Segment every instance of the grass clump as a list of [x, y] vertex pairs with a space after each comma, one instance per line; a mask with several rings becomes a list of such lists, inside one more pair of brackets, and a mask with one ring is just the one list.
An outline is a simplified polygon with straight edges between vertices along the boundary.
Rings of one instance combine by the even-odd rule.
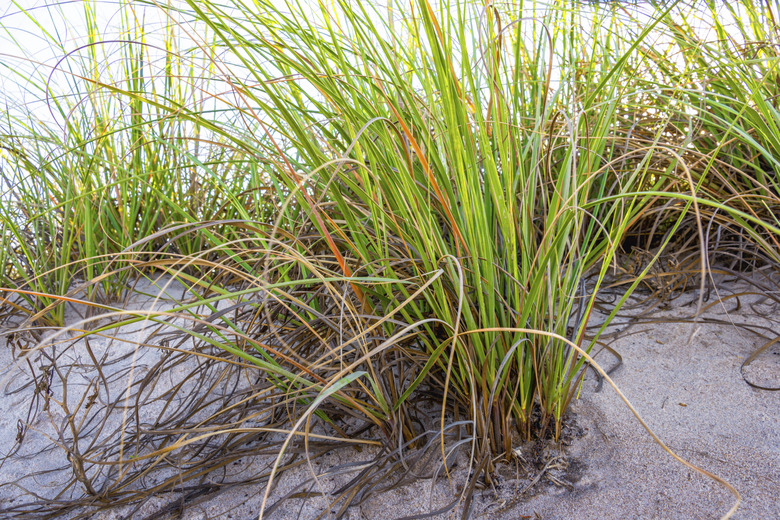
[[[5, 265], [6, 285], [21, 287], [37, 294], [20, 294], [39, 323], [62, 325], [63, 308], [45, 294], [64, 296], [74, 282], [100, 279], [101, 283], [88, 286], [92, 296], [105, 303], [123, 296], [133, 272], [130, 266], [135, 243], [171, 226], [223, 219], [268, 220], [267, 179], [256, 161], [247, 162], [243, 151], [218, 142], [213, 135], [217, 127], [206, 119], [221, 110], [201, 93], [210, 71], [208, 57], [196, 58], [173, 31], [173, 22], [157, 30], [155, 44], [147, 43], [147, 29], [128, 4], [117, 11], [121, 39], [105, 42], [98, 26], [99, 4], [84, 3], [82, 13], [87, 37], [72, 49], [41, 25], [35, 26], [45, 35], [50, 46], [63, 52], [50, 69], [34, 72], [40, 82], [22, 82], [25, 97], [36, 97], [47, 102], [44, 110], [26, 111], [23, 105], [8, 113], [2, 124], [5, 192], [2, 218], [6, 225], [4, 236], [14, 251]], [[145, 242], [145, 253], [165, 249], [184, 255], [196, 254], [212, 245], [207, 232], [176, 242], [160, 236]]]
[[[723, 253], [718, 237], [749, 241], [762, 266], [777, 260], [777, 180], [774, 170], [776, 108], [769, 98], [775, 56], [768, 46], [754, 56], [698, 41], [671, 6], [657, 8], [648, 23], [634, 24], [619, 8], [550, 6], [419, 1], [376, 8], [342, 0], [325, 5], [192, 1], [167, 8], [162, 45], [148, 44], [145, 26], [123, 3], [117, 69], [96, 70], [102, 43], [94, 8], [85, 3], [90, 40], [65, 54], [51, 72], [70, 76], [74, 90], [60, 97], [48, 80], [36, 86], [62, 127], [18, 115], [4, 120], [4, 181], [9, 188], [2, 209], [3, 302], [9, 312], [26, 314], [31, 328], [64, 323], [65, 301], [77, 301], [95, 314], [112, 311], [110, 325], [89, 314], [81, 325], [96, 335], [140, 323], [153, 324], [143, 348], [164, 332], [205, 363], [225, 363], [225, 381], [252, 381], [247, 390], [226, 397], [205, 422], [227, 440], [220, 445], [199, 444], [188, 479], [223, 466], [258, 413], [268, 420], [253, 435], [279, 452], [273, 471], [257, 479], [269, 487], [286, 454], [305, 451], [292, 441], [303, 430], [307, 449], [316, 429], [329, 442], [384, 446], [375, 469], [413, 448], [438, 450], [445, 474], [456, 446], [470, 447], [471, 480], [462, 493], [467, 502], [480, 475], [489, 483], [496, 461], [521, 440], [559, 438], [566, 409], [577, 395], [597, 337], [670, 244], [683, 245], [702, 284], [711, 248]], [[160, 416], [160, 443], [139, 433], [126, 441], [121, 427], [106, 435], [82, 461], [109, 460], [119, 471], [88, 470], [79, 478], [89, 495], [137, 500], [125, 490], [151, 468], [177, 467], [162, 454], [188, 446], [186, 421]], [[134, 292], [134, 282], [162, 272], [183, 284], [187, 298], [164, 312], [118, 308], [115, 300]], [[652, 259], [627, 282], [628, 290], [593, 324], [599, 294], [631, 249], [653, 250]], [[149, 460], [140, 472], [125, 472], [124, 442], [135, 446], [134, 461]], [[200, 28], [187, 51], [176, 36], [188, 33], [191, 22]], [[354, 481], [354, 490], [370, 489], [378, 470]], [[181, 409], [196, 416], [207, 408], [189, 400]], [[350, 491], [338, 497], [345, 509], [360, 493]], [[172, 370], [179, 359], [156, 365], [157, 375]], [[433, 403], [435, 421], [418, 403], [426, 397]], [[770, 12], [744, 2], [756, 18]], [[711, 74], [715, 63], [734, 74]]]

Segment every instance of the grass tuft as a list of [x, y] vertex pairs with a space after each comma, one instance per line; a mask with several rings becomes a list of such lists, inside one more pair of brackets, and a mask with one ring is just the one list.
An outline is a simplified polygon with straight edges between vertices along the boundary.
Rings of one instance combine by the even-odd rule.
[[[744, 0], [729, 8], [736, 25], [727, 28], [722, 8], [707, 2], [716, 39], [707, 38], [677, 4], [654, 7], [649, 15], [614, 4], [432, 2], [425, 0], [376, 7], [365, 2], [297, 3], [188, 0], [180, 5], [146, 4], [163, 22], [149, 29], [140, 3], [120, 2], [118, 36], [100, 33], [101, 4], [82, 4], [88, 37], [70, 46], [38, 25], [59, 57], [25, 85], [29, 94], [46, 100], [47, 115], [17, 104], [1, 121], [3, 202], [0, 208], [0, 316], [33, 336], [33, 348], [17, 339], [23, 362], [48, 358], [63, 391], [68, 387], [66, 363], [52, 354], [52, 345], [81, 339], [98, 375], [87, 389], [108, 397], [114, 380], [88, 343], [137, 326], [141, 330], [122, 366], [128, 382], [125, 398], [104, 399], [98, 407], [58, 401], [69, 423], [59, 434], [74, 469], [71, 499], [9, 506], [6, 515], [57, 514], [111, 499], [115, 505], [130, 505], [224, 467], [248, 453], [242, 446], [251, 441], [276, 456], [272, 469], [247, 480], [267, 484], [262, 507], [270, 514], [274, 476], [338, 445], [380, 446], [384, 451], [334, 500], [341, 514], [407, 457], [439, 461], [431, 475], [448, 475], [459, 450], [468, 454], [471, 478], [458, 499], [467, 516], [478, 477], [490, 484], [496, 465], [520, 440], [559, 439], [568, 407], [578, 395], [588, 366], [610, 378], [590, 357], [600, 335], [635, 290], [649, 289], [656, 301], [694, 287], [700, 290], [699, 309], [715, 273], [777, 270], [780, 248], [777, 81], [776, 8]], [[152, 429], [117, 410], [163, 406]], [[145, 376], [135, 373], [137, 354], [150, 350], [161, 356]], [[193, 369], [165, 393], [155, 389], [181, 365]], [[95, 417], [103, 417], [86, 451], [79, 451], [79, 437]], [[183, 296], [160, 307], [159, 286], [174, 287]], [[83, 313], [79, 322], [65, 326], [68, 304]], [[145, 474], [163, 474], [156, 487], [142, 488]], [[152, 306], [135, 310], [132, 303], [146, 294]], [[209, 494], [225, 482], [197, 489]], [[7, 56], [4, 65], [29, 59]]]

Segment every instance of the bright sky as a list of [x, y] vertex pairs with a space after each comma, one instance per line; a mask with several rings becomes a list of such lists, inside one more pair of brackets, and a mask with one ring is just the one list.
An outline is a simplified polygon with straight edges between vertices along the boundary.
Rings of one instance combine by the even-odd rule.
[[[64, 55], [75, 50], [89, 42], [89, 32], [83, 0], [0, 0], [0, 94], [2, 104], [25, 106], [44, 119], [49, 120], [43, 88], [49, 81], [55, 92], [70, 93], [74, 90], [70, 85], [73, 79], [64, 72], [52, 73], [52, 69]], [[116, 0], [87, 0], [93, 5], [96, 16], [94, 24], [104, 41], [126, 38], [118, 33], [122, 23]], [[167, 24], [169, 15], [181, 23], [182, 17], [173, 12], [168, 14], [154, 5], [143, 6], [139, 1], [134, 6], [136, 19], [143, 20], [149, 37], [147, 43], [165, 45], [158, 41], [161, 32], [157, 29]], [[108, 58], [97, 65], [105, 71], [110, 71], [110, 62], [116, 60], [122, 44], [114, 43], [105, 46], [104, 53]], [[628, 8], [636, 12], [643, 9], [630, 2], [626, 2]], [[180, 45], [184, 48], [193, 46], [185, 37]], [[60, 67], [66, 70], [71, 58], [60, 63]], [[184, 0], [169, 0], [174, 5], [185, 5]], [[702, 28], [710, 25], [706, 19], [701, 21]], [[301, 0], [304, 5], [315, 0]], [[203, 34], [202, 29], [195, 29], [195, 33]], [[278, 0], [281, 9], [284, 0]], [[164, 4], [168, 0], [157, 0]], [[532, 0], [526, 0], [526, 4], [531, 4]]]
[[[89, 43], [89, 26], [85, 4], [93, 6], [94, 19], [91, 23], [100, 40], [115, 40], [101, 47], [94, 47], [97, 53], [94, 65], [104, 83], [122, 80], [127, 76], [117, 71], [123, 51], [127, 51], [127, 45], [116, 40], [127, 40], [127, 35], [118, 34], [121, 27], [127, 27], [127, 21], [121, 18], [118, 0], [0, 0], [0, 108], [0, 117], [5, 113], [21, 116], [28, 111], [49, 125], [53, 120], [65, 132], [64, 117], [51, 108], [51, 101], [46, 98], [45, 88], [48, 84], [53, 92], [63, 95], [78, 95], [83, 106], [87, 105], [88, 88], [67, 73], [69, 66], [74, 66], [74, 70], [84, 70], [74, 65], [79, 55], [88, 55], [83, 46]], [[147, 0], [145, 6], [138, 0], [133, 5], [135, 20], [142, 20], [148, 35], [147, 44], [164, 46], [162, 29], [173, 19], [178, 23], [184, 22], [184, 17], [174, 12], [166, 12], [153, 4], [155, 0]], [[160, 77], [164, 76], [165, 52], [150, 52], [152, 68]], [[229, 97], [226, 84], [208, 84], [204, 90]], [[626, 1], [626, 7], [636, 15], [643, 11], [652, 12], [652, 8]], [[192, 39], [183, 34], [179, 46], [179, 52], [194, 46]], [[184, 25], [192, 34], [200, 36], [204, 34], [203, 26], [192, 28]], [[187, 5], [183, 0], [156, 0], [164, 4]], [[193, 54], [203, 67], [205, 53], [198, 51]], [[712, 23], [700, 16], [701, 27], [709, 27]], [[0, 199], [7, 188], [0, 177]], [[300, 0], [304, 6], [317, 0]], [[233, 67], [233, 73], [241, 74], [240, 67]], [[271, 0], [279, 3], [282, 10], [285, 0]], [[587, 25], [588, 19], [585, 13], [581, 22]], [[526, 5], [534, 5], [533, 0], [526, 0]], [[70, 100], [67, 105], [72, 106], [75, 100]], [[0, 169], [4, 160], [0, 156]], [[242, 0], [251, 4], [253, 0]]]

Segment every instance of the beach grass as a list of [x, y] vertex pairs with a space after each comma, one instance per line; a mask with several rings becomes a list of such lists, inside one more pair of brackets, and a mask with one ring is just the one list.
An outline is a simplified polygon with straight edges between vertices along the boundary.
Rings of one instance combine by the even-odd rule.
[[[497, 462], [510, 457], [516, 442], [560, 437], [567, 410], [579, 393], [592, 348], [632, 292], [660, 279], [657, 297], [666, 297], [680, 275], [703, 297], [713, 271], [744, 273], [778, 266], [779, 215], [777, 69], [775, 7], [744, 0], [729, 8], [742, 23], [725, 27], [723, 7], [704, 2], [717, 38], [701, 36], [689, 11], [671, 2], [635, 10], [616, 4], [432, 2], [425, 0], [374, 7], [365, 2], [295, 3], [189, 0], [174, 7], [147, 3], [168, 13], [153, 35], [131, 2], [119, 5], [119, 35], [104, 34], [96, 21], [102, 4], [83, 4], [89, 38], [71, 47], [50, 36], [62, 57], [26, 85], [28, 93], [46, 100], [44, 117], [19, 105], [1, 121], [3, 198], [0, 218], [2, 316], [40, 338], [46, 329], [64, 326], [67, 304], [85, 309], [84, 334], [102, 334], [137, 323], [149, 323], [197, 346], [198, 355], [236, 369], [255, 382], [246, 413], [219, 423], [235, 404], [211, 416], [220, 434], [235, 439], [248, 419], [264, 414], [285, 435], [274, 444], [279, 456], [265, 482], [268, 499], [275, 474], [300, 438], [308, 445], [314, 428], [331, 443], [384, 445], [388, 459], [425, 447], [438, 452], [442, 475], [448, 472], [453, 446], [467, 451], [472, 478], [455, 502], [468, 505], [478, 477], [490, 484]], [[187, 298], [164, 311], [125, 310], [139, 279], [154, 280], [161, 274], [186, 288]], [[142, 472], [123, 473], [123, 450], [110, 451], [117, 473], [90, 472], [88, 493], [121, 493], [123, 506], [142, 496], [123, 494]], [[205, 451], [188, 479], [213, 466], [227, 444]], [[159, 466], [166, 448], [144, 446], [134, 458]], [[354, 489], [372, 485], [368, 475], [354, 481]], [[422, 398], [435, 403], [433, 413], [417, 406]], [[115, 444], [97, 444], [90, 460]], [[607, 308], [600, 296], [618, 294]], [[347, 508], [350, 495], [333, 498]], [[143, 348], [155, 348], [154, 332]], [[164, 433], [170, 441], [187, 433]]]

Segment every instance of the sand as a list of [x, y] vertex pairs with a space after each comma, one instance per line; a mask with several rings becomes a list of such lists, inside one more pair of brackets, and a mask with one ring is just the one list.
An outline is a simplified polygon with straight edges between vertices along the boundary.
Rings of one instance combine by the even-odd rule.
[[[693, 293], [674, 300], [667, 309], [656, 309], [631, 326], [616, 324], [604, 340], [622, 357], [622, 365], [612, 373], [613, 379], [655, 433], [680, 456], [730, 482], [743, 497], [735, 519], [780, 519], [780, 393], [750, 387], [742, 375], [758, 386], [780, 387], [780, 344], [769, 347], [742, 372], [741, 364], [759, 347], [779, 334], [777, 304], [757, 294], [734, 295], [751, 289], [732, 283], [719, 290], [724, 303], [711, 305], [696, 324], [675, 321], [693, 314], [697, 296]], [[527, 461], [530, 451], [518, 451], [527, 458], [498, 466], [495, 484], [476, 491], [471, 518], [616, 519], [677, 519], [718, 518], [730, 509], [735, 499], [720, 485], [673, 460], [651, 438], [611, 387], [605, 384], [598, 392], [595, 376], [587, 374], [580, 399], [573, 404], [566, 432], [566, 445], [549, 445], [542, 460]], [[16, 449], [19, 421], [31, 423], [17, 452], [0, 466], [0, 516], [9, 515], [7, 507], [29, 499], [11, 483], [21, 478], [44, 497], [53, 497], [69, 468], [66, 456], [57, 447], [41, 455], [40, 450], [52, 445], [53, 425], [64, 418], [60, 415], [42, 413], [28, 420], [30, 392], [13, 392], [30, 373], [6, 345], [0, 345], [0, 364], [5, 384], [0, 389], [0, 444], [3, 456]], [[97, 512], [82, 510], [61, 515], [69, 519], [81, 514], [101, 520], [128, 518], [183, 518], [189, 520], [228, 518], [246, 520], [258, 517], [264, 485], [238, 486], [185, 501], [174, 515], [160, 510], [182, 495], [159, 495], [135, 509], [124, 508]], [[448, 504], [466, 479], [468, 468], [462, 456], [451, 479], [422, 480], [385, 492], [368, 494], [366, 500], [345, 512], [345, 519], [400, 518], [429, 512]], [[376, 451], [334, 450], [313, 463], [322, 490], [328, 492], [349, 481], [347, 474], [327, 475], [330, 470], [371, 460]], [[156, 353], [136, 351], [130, 344], [105, 339], [93, 341], [93, 348], [121, 359], [110, 370], [153, 364]], [[275, 519], [329, 517], [325, 498], [290, 499], [266, 517]], [[310, 470], [304, 466], [281, 477], [272, 497], [282, 496], [310, 479]], [[270, 457], [245, 458], [235, 463], [234, 476], [269, 466]], [[607, 367], [614, 363], [614, 357], [605, 350], [596, 357]], [[461, 506], [433, 518], [460, 518]], [[73, 384], [90, 380], [87, 373], [71, 377]], [[134, 337], [140, 335], [138, 329], [119, 332]], [[84, 354], [75, 346], [71, 353], [75, 359]], [[140, 307], [148, 305], [149, 299], [132, 303]], [[548, 472], [538, 471], [547, 462]], [[171, 305], [157, 299], [155, 305]]]

